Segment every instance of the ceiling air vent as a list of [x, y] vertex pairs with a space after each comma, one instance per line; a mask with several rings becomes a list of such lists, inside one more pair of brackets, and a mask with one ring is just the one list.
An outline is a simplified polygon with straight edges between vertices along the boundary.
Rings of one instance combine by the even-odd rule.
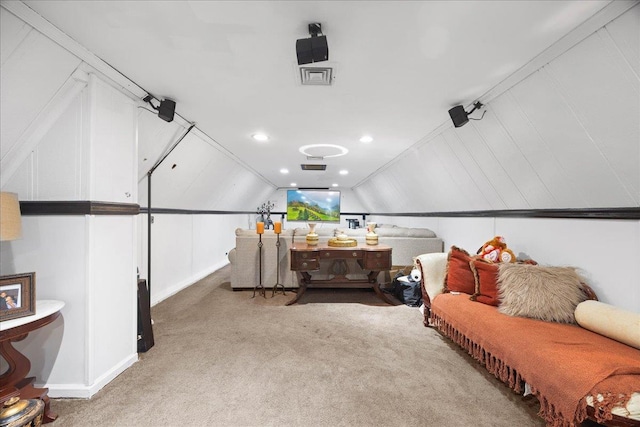
[[327, 165], [325, 164], [301, 164], [301, 166], [302, 170], [309, 171], [322, 171], [326, 170]]
[[300, 67], [300, 77], [302, 85], [324, 85], [328, 86], [332, 84], [333, 76], [333, 68], [327, 67]]

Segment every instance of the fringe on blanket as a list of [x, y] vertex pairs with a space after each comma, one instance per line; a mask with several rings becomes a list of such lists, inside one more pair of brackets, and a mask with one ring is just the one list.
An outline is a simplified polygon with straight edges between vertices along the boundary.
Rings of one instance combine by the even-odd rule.
[[[522, 394], [524, 389], [525, 379], [513, 368], [508, 365], [501, 359], [493, 355], [467, 337], [446, 321], [431, 311], [431, 324], [444, 335], [458, 345], [488, 370], [493, 375], [517, 393]], [[532, 386], [532, 392], [539, 400], [541, 407], [538, 415], [546, 421], [548, 427], [578, 427], [587, 418], [586, 397], [582, 399], [572, 419], [568, 420], [561, 414], [557, 412], [553, 404], [546, 399], [536, 388]], [[615, 399], [607, 399], [608, 412], [601, 403], [598, 407], [605, 410], [599, 414], [596, 410], [598, 423], [611, 418], [611, 408], [620, 402]]]

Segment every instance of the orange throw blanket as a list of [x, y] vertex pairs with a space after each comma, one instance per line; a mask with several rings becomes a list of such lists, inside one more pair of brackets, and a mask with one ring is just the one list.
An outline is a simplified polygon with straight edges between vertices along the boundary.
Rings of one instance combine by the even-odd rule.
[[633, 392], [640, 392], [640, 351], [631, 347], [574, 325], [509, 316], [498, 312], [496, 307], [469, 300], [469, 295], [440, 294], [433, 300], [431, 310], [431, 321], [436, 328], [467, 351], [493, 374], [517, 392], [522, 392], [524, 383], [528, 383], [541, 404], [540, 414], [551, 427], [573, 427], [579, 425], [586, 417], [586, 396], [601, 394], [606, 400], [596, 405], [596, 417], [600, 423], [611, 418], [611, 408], [617, 405], [624, 406]]

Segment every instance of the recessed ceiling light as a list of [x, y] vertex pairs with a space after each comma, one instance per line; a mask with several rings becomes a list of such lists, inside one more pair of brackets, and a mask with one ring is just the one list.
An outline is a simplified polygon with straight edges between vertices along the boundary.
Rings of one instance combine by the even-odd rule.
[[365, 143], [369, 143], [373, 141], [373, 139], [372, 137], [368, 135], [363, 135], [359, 140], [360, 142]]
[[310, 145], [306, 145], [299, 148], [299, 152], [303, 154], [308, 157], [321, 158], [339, 157], [345, 155], [350, 151], [348, 149], [339, 145], [331, 144], [312, 144]]
[[339, 173], [341, 175], [347, 175], [349, 173], [348, 170], [340, 170]]
[[253, 139], [260, 142], [264, 142], [269, 140], [269, 137], [266, 135], [262, 133], [255, 133], [257, 134], [253, 134], [252, 137]]
[[291, 183], [290, 184], [291, 187], [295, 187], [298, 185], [294, 182], [293, 182]]
[[283, 174], [288, 174], [289, 172], [289, 170], [285, 168], [281, 168], [283, 169], [280, 169], [280, 173]]
[[333, 183], [332, 186], [333, 187], [337, 187], [340, 186], [336, 183]]

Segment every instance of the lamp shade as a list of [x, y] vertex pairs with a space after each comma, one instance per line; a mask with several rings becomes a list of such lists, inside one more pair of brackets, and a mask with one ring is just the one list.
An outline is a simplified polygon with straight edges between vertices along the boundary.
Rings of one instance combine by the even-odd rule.
[[17, 194], [6, 192], [0, 192], [0, 241], [8, 241], [17, 239], [21, 237], [21, 223], [20, 206]]

